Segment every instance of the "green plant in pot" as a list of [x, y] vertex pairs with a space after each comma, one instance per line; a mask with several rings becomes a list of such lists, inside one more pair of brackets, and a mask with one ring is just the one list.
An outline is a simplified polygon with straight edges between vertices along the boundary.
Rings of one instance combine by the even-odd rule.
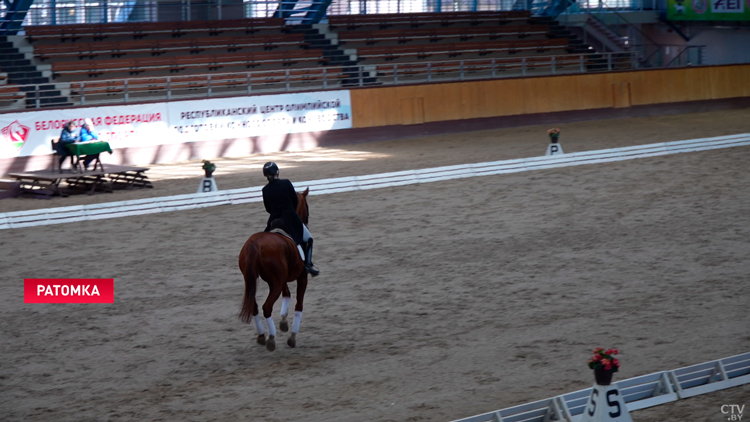
[[203, 160], [203, 164], [202, 169], [203, 169], [205, 173], [205, 177], [212, 177], [212, 173], [216, 170], [216, 165], [207, 160]]

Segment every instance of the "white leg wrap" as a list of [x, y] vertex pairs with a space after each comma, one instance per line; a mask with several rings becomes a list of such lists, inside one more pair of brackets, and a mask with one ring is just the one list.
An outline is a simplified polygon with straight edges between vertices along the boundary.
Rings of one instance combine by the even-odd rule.
[[290, 302], [291, 297], [282, 297], [281, 310], [281, 315], [284, 316], [288, 315], [289, 304]]
[[302, 311], [295, 311], [295, 313], [292, 328], [292, 333], [297, 333], [299, 330], [300, 323], [302, 315]]
[[311, 238], [311, 234], [306, 226], [306, 225], [303, 224], [303, 234], [302, 238], [304, 242], [306, 242]]
[[301, 246], [302, 245], [297, 245], [298, 250], [301, 257], [304, 262], [305, 258], [304, 252]]
[[276, 335], [276, 330], [272, 317], [268, 317], [270, 318], [266, 318], [267, 326], [268, 324], [269, 335], [275, 337]]
[[254, 316], [254, 321], [256, 329], [258, 333], [258, 335], [261, 335], [265, 333], [264, 328], [262, 322], [262, 318], [260, 314]]

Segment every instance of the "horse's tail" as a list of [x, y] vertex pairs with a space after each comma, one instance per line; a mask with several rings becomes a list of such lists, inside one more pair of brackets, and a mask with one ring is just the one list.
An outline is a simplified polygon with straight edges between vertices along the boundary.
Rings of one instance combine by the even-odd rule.
[[244, 323], [249, 323], [253, 318], [257, 284], [258, 275], [257, 265], [259, 258], [259, 251], [255, 242], [247, 242], [243, 248], [240, 255], [240, 269], [243, 274], [245, 282], [245, 290], [239, 317], [240, 321]]

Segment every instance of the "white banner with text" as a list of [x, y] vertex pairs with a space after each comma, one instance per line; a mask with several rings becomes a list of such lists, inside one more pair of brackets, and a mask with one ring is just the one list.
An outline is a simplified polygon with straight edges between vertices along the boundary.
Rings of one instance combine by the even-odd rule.
[[131, 105], [48, 110], [0, 114], [0, 158], [9, 158], [48, 154], [52, 153], [50, 141], [59, 137], [65, 123], [74, 119], [81, 126], [86, 118], [91, 118], [100, 140], [109, 142], [113, 149], [206, 141], [249, 138], [259, 136], [323, 131], [352, 128], [350, 92], [345, 91], [334, 91], [239, 97]]
[[170, 135], [178, 143], [200, 141], [208, 139], [233, 139], [267, 135], [324, 131], [351, 128], [351, 107], [349, 91], [331, 91], [249, 97], [242, 97], [174, 102], [168, 104], [168, 116]]

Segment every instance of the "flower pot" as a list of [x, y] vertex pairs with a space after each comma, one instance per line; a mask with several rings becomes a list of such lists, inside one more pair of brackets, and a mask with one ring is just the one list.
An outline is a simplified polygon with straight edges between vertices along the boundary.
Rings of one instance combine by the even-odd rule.
[[212, 175], [215, 170], [211, 169], [213, 170], [204, 170], [205, 174], [205, 177], [208, 178], [212, 177]]
[[607, 370], [603, 368], [594, 368], [594, 372], [596, 384], [601, 385], [610, 385], [611, 383], [614, 372], [613, 370]]
[[558, 143], [558, 139], [559, 135], [550, 135], [550, 139], [551, 143], [555, 144]]

